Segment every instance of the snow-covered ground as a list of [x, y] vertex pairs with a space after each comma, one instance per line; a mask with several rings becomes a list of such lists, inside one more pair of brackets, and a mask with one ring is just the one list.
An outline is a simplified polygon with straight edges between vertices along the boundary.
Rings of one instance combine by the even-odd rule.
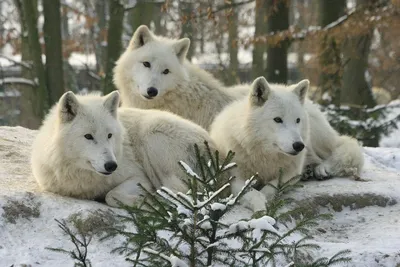
[[[304, 187], [297, 190], [293, 194], [297, 204], [309, 207], [308, 210], [330, 211], [334, 214], [333, 220], [322, 222], [315, 231], [316, 242], [322, 247], [317, 256], [330, 256], [343, 249], [351, 249], [353, 262], [347, 266], [366, 267], [396, 267], [400, 262], [400, 176], [400, 148], [365, 148], [366, 165], [361, 175], [362, 180], [358, 181], [347, 178], [337, 178], [324, 181], [314, 181], [304, 182]], [[0, 127], [0, 266], [19, 266], [24, 263], [33, 266], [72, 266], [73, 262], [69, 257], [46, 249], [46, 247], [55, 247], [72, 248], [71, 244], [62, 233], [54, 219], [66, 219], [76, 213], [88, 214], [92, 211], [105, 210], [104, 218], [98, 215], [97, 222], [111, 221], [115, 217], [109, 212], [122, 213], [118, 209], [110, 208], [103, 204], [91, 201], [78, 200], [41, 192], [32, 177], [29, 162], [30, 146], [36, 132], [20, 127]], [[122, 255], [110, 254], [111, 250], [121, 243], [121, 239], [117, 238], [104, 242], [94, 238], [89, 248], [89, 258], [94, 266], [129, 266]], [[240, 207], [227, 219], [232, 220], [249, 216], [249, 211]]]
[[[397, 124], [397, 129], [395, 129], [387, 136], [383, 136], [380, 141], [380, 146], [383, 147], [395, 147], [400, 148], [400, 121], [398, 121]], [[390, 120], [400, 115], [400, 99], [398, 99], [390, 102], [388, 105], [393, 107], [390, 112], [387, 116], [387, 120]]]

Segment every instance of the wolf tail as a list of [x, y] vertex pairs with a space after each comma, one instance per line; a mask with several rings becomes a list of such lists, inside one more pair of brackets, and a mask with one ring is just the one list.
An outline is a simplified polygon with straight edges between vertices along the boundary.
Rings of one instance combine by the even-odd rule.
[[364, 157], [362, 147], [358, 144], [357, 140], [351, 137], [347, 136], [338, 136], [336, 145], [332, 152], [329, 158], [328, 158], [322, 163], [326, 168], [330, 175], [335, 176], [345, 176], [358, 175], [361, 171], [364, 164]]

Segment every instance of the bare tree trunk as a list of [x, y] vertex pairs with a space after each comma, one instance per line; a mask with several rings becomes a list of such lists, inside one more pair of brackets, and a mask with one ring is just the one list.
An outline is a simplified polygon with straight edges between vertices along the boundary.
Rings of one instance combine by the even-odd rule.
[[64, 6], [62, 7], [61, 8], [62, 12], [61, 13], [61, 31], [62, 39], [64, 40], [68, 40], [70, 37], [68, 21], [68, 8]]
[[[261, 44], [255, 42], [253, 51], [252, 60], [252, 80], [260, 76], [264, 76], [264, 61], [263, 57], [265, 50], [265, 45]], [[255, 15], [255, 28], [254, 39], [261, 35], [267, 32], [266, 14], [265, 1], [267, 0], [256, 0]]]
[[33, 62], [33, 69], [37, 79], [38, 83], [38, 87], [36, 90], [34, 100], [34, 112], [38, 118], [42, 119], [47, 111], [48, 107], [48, 93], [46, 85], [46, 78], [45, 71], [42, 60], [42, 51], [41, 46], [39, 41], [39, 37], [37, 23], [37, 2], [30, 0], [22, 0], [21, 4], [22, 10], [22, 16], [23, 20], [26, 24], [27, 35], [27, 39], [30, 52], [31, 58]]
[[131, 26], [133, 32], [142, 24], [147, 25], [149, 28], [152, 21], [155, 25], [155, 33], [162, 34], [161, 23], [161, 11], [160, 11], [162, 3], [153, 2], [149, 2], [144, 0], [138, 0], [134, 8], [129, 11], [129, 15], [128, 17], [129, 23]]
[[[345, 65], [343, 75], [343, 84], [340, 98], [341, 104], [352, 104], [371, 107], [376, 105], [372, 92], [372, 82], [367, 80], [368, 70], [368, 60], [373, 32], [371, 28], [368, 32], [359, 35], [348, 37], [343, 44], [343, 53]], [[370, 0], [358, 0], [356, 4], [367, 4], [373, 2]]]
[[[340, 78], [341, 67], [340, 46], [335, 39], [335, 38], [326, 34], [322, 39], [320, 44], [319, 65], [320, 65], [319, 88], [322, 96], [325, 92], [329, 92], [333, 100], [334, 104], [338, 105], [340, 98], [340, 91], [341, 83]], [[320, 26], [324, 27], [333, 22], [343, 15], [346, 7], [346, 0], [336, 0], [334, 5], [330, 0], [321, 0], [319, 4], [320, 22]]]
[[[266, 78], [269, 82], [276, 83], [287, 83], [288, 77], [287, 61], [289, 44], [288, 40], [283, 40], [275, 45], [267, 44], [267, 55]], [[289, 6], [287, 1], [281, 0], [266, 0], [266, 8], [269, 14], [268, 19], [268, 32], [274, 32], [286, 30], [289, 28]]]
[[107, 54], [106, 69], [103, 90], [104, 94], [106, 94], [116, 90], [115, 86], [113, 82], [113, 70], [115, 66], [115, 61], [119, 58], [122, 48], [122, 41], [123, 23], [125, 10], [123, 5], [121, 4], [119, 0], [110, 0], [109, 22], [107, 40]]
[[[375, 106], [376, 104], [372, 91], [372, 81], [370, 80], [368, 69], [368, 60], [373, 32], [372, 28], [364, 33], [347, 37], [343, 44], [343, 56], [345, 64], [343, 72], [342, 83], [342, 87], [340, 97], [340, 104], [355, 105], [371, 107]], [[364, 141], [364, 146], [375, 147], [379, 147], [380, 132], [378, 132], [369, 139]], [[358, 0], [356, 5], [367, 4], [372, 4], [373, 0]], [[353, 119], [359, 119], [356, 114], [353, 115], [357, 116]]]
[[[19, 125], [31, 129], [37, 129], [41, 123], [41, 119], [35, 114], [34, 103], [35, 99], [35, 95], [37, 88], [33, 88], [30, 86], [22, 85], [18, 85], [17, 88], [21, 92], [20, 103], [20, 114]], [[32, 62], [32, 58], [29, 47], [28, 38], [26, 34], [24, 34], [27, 30], [27, 23], [23, 15], [22, 4], [22, 0], [14, 0], [15, 5], [17, 9], [19, 16], [21, 28], [21, 62]], [[35, 77], [32, 69], [21, 67], [21, 71], [22, 77], [27, 79], [34, 80]], [[36, 0], [33, 0], [35, 5], [36, 7], [37, 3]]]
[[49, 94], [49, 104], [52, 105], [57, 102], [64, 92], [63, 59], [62, 50], [61, 27], [60, 0], [43, 0], [44, 25], [43, 27], [45, 44], [46, 64], [46, 74], [47, 86]]
[[105, 72], [106, 59], [105, 54], [106, 56], [106, 48], [103, 41], [106, 41], [104, 40], [106, 29], [107, 23], [106, 19], [107, 15], [106, 8], [106, 0], [97, 0], [95, 3], [95, 8], [98, 20], [98, 25], [95, 26], [98, 27], [98, 33], [97, 40], [94, 45], [95, 46], [96, 64], [96, 70], [98, 73], [103, 72]]
[[367, 80], [368, 68], [368, 57], [370, 49], [372, 36], [372, 29], [371, 31], [361, 36], [351, 37], [346, 40], [343, 47], [344, 59], [346, 63], [343, 74], [343, 83], [341, 95], [341, 104], [354, 104], [358, 105], [372, 107], [376, 104], [372, 92], [372, 84]]
[[184, 21], [182, 23], [182, 29], [180, 37], [182, 38], [185, 37], [191, 39], [191, 44], [188, 51], [187, 55], [187, 59], [190, 61], [194, 54], [195, 48], [194, 32], [194, 28], [193, 23], [191, 19], [191, 16], [194, 4], [190, 1], [180, 1], [180, 9], [182, 13], [181, 15], [185, 17]]
[[232, 15], [229, 20], [228, 23], [228, 35], [229, 33], [228, 44], [229, 54], [230, 58], [229, 73], [228, 77], [230, 77], [228, 80], [229, 85], [236, 84], [240, 82], [238, 75], [239, 64], [238, 59], [238, 41], [237, 43], [238, 35], [238, 10], [234, 8]]

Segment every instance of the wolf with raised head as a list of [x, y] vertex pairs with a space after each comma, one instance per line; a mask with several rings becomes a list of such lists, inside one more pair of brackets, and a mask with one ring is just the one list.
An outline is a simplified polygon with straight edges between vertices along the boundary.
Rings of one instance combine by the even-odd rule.
[[117, 206], [114, 197], [126, 204], [131, 204], [138, 199], [140, 191], [136, 183], [140, 183], [148, 190], [153, 191], [164, 185], [172, 190], [186, 192], [186, 185], [182, 179], [183, 175], [177, 161], [181, 160], [193, 167], [196, 162], [195, 153], [190, 153], [195, 142], [204, 150], [204, 141], [208, 142], [211, 148], [215, 147], [208, 134], [205, 130], [196, 124], [167, 112], [156, 110], [143, 110], [131, 108], [118, 108], [120, 96], [117, 90], [105, 96], [95, 95], [76, 95], [71, 92], [65, 93], [51, 110], [44, 121], [33, 144], [31, 162], [34, 176], [42, 189], [62, 195], [85, 199], [91, 199], [105, 197], [107, 203], [112, 206]]
[[[236, 159], [242, 178], [257, 172], [262, 185], [271, 182], [276, 185], [282, 169], [282, 181], [285, 182], [294, 176], [302, 174], [304, 167], [308, 165], [315, 165], [315, 175], [319, 177], [347, 175], [352, 172], [357, 174], [363, 166], [363, 154], [356, 140], [346, 136], [341, 136], [331, 127], [317, 107], [306, 97], [309, 86], [309, 80], [303, 80], [296, 84], [288, 86], [276, 84], [269, 84], [264, 77], [259, 77], [253, 83], [248, 97], [234, 102], [226, 107], [216, 118], [211, 127], [210, 134], [221, 152], [232, 150], [236, 153]], [[266, 186], [262, 191], [267, 195], [271, 193], [272, 187]]]
[[135, 32], [127, 48], [117, 61], [114, 70], [114, 82], [121, 94], [122, 106], [146, 109], [158, 109], [168, 111], [190, 120], [207, 129], [217, 114], [228, 104], [239, 97], [247, 95], [247, 88], [226, 88], [215, 78], [211, 74], [192, 64], [185, 58], [190, 45], [190, 39], [186, 38], [176, 40], [154, 35], [147, 26], [141, 25]]

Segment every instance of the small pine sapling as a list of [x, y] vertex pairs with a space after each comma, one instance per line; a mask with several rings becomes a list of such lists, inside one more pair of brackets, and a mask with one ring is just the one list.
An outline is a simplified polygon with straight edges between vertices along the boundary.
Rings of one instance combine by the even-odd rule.
[[[266, 204], [266, 210], [256, 213], [249, 219], [237, 219], [230, 223], [226, 223], [227, 214], [239, 204], [241, 198], [256, 182], [256, 176], [252, 176], [237, 195], [225, 194], [234, 178], [229, 171], [237, 166], [232, 161], [235, 154], [230, 150], [222, 162], [218, 151], [212, 152], [205, 141], [206, 152], [202, 155], [198, 146], [194, 145], [197, 161], [195, 171], [183, 161], [178, 162], [187, 177], [188, 192], [175, 192], [163, 186], [154, 194], [141, 187], [144, 193], [142, 202], [131, 206], [118, 202], [125, 213], [116, 215], [119, 225], [110, 225], [101, 240], [117, 236], [124, 236], [124, 242], [111, 251], [124, 256], [134, 266], [163, 266], [167, 263], [174, 267], [231, 266], [277, 266], [310, 267], [328, 267], [348, 262], [352, 259], [347, 256], [349, 250], [341, 251], [329, 259], [325, 258], [313, 259], [309, 252], [321, 248], [317, 245], [309, 242], [312, 238], [310, 230], [316, 228], [318, 220], [331, 218], [326, 213], [296, 219], [294, 227], [289, 227], [287, 221], [293, 221], [294, 214], [301, 214], [301, 210], [289, 208], [294, 199], [286, 198], [286, 193], [299, 186], [298, 181], [302, 177], [295, 177], [284, 183], [282, 181], [282, 171], [276, 186], [269, 184], [275, 188], [275, 195]], [[75, 232], [64, 222], [57, 221], [60, 227], [69, 237], [75, 248], [71, 250], [59, 248], [47, 248], [54, 251], [68, 254], [75, 262], [75, 266], [85, 267], [92, 266], [87, 256], [88, 247], [96, 230], [83, 231], [83, 222], [76, 217], [73, 221]], [[133, 225], [134, 231], [126, 230]]]
[[[119, 217], [124, 223], [133, 224], [135, 228], [134, 232], [117, 229], [104, 238], [122, 234], [126, 241], [113, 251], [125, 255], [134, 266], [152, 266], [169, 264], [176, 267], [197, 266], [274, 266], [278, 264], [290, 266], [307, 266], [305, 258], [310, 258], [308, 251], [319, 249], [319, 245], [308, 243], [311, 238], [309, 229], [315, 228], [318, 220], [330, 218], [324, 214], [303, 218], [297, 221], [294, 227], [290, 228], [285, 232], [278, 231], [278, 223], [284, 223], [295, 210], [284, 211], [291, 199], [284, 198], [287, 192], [297, 187], [300, 177], [295, 177], [283, 184], [280, 176], [273, 199], [266, 204], [266, 210], [253, 215], [251, 219], [241, 220], [231, 223], [226, 223], [224, 219], [229, 212], [238, 205], [241, 198], [256, 182], [256, 175], [246, 181], [245, 185], [237, 195], [225, 195], [234, 176], [229, 176], [229, 170], [235, 168], [237, 164], [231, 162], [235, 154], [230, 150], [224, 160], [220, 160], [218, 151], [212, 152], [205, 141], [206, 150], [204, 156], [200, 152], [199, 146], [195, 145], [197, 165], [194, 171], [187, 163], [180, 161], [179, 164], [188, 178], [187, 183], [189, 189], [187, 193], [173, 191], [165, 187], [160, 188], [156, 193], [151, 193], [142, 188], [145, 193], [143, 202], [138, 205], [132, 206], [120, 205], [129, 214]], [[326, 258], [316, 260], [315, 264], [328, 263]], [[339, 257], [339, 261], [348, 259]], [[298, 235], [305, 236], [299, 239]]]
[[67, 235], [74, 246], [74, 249], [70, 250], [66, 250], [62, 248], [53, 248], [47, 247], [47, 249], [57, 252], [64, 253], [70, 256], [74, 261], [74, 267], [90, 267], [92, 266], [87, 254], [88, 252], [88, 247], [92, 239], [93, 235], [82, 230], [83, 223], [78, 217], [72, 221], [73, 227], [76, 229], [74, 230], [70, 227], [66, 221], [62, 221], [56, 220], [60, 229]]
[[362, 142], [364, 146], [377, 146], [381, 137], [387, 135], [397, 128], [397, 124], [400, 120], [400, 114], [393, 116], [393, 109], [398, 108], [399, 104], [391, 104], [387, 105], [381, 105], [371, 108], [364, 106], [343, 106], [337, 107], [333, 105], [323, 106], [321, 107], [325, 112], [330, 123], [340, 134], [345, 135], [353, 136], [361, 142]]
[[[245, 185], [237, 195], [231, 194], [227, 196], [226, 192], [230, 186], [230, 181], [236, 177], [229, 176], [229, 171], [237, 166], [232, 161], [234, 152], [230, 151], [222, 161], [218, 151], [212, 152], [206, 141], [205, 144], [206, 150], [202, 156], [198, 144], [194, 145], [197, 162], [197, 173], [187, 164], [181, 161], [178, 163], [187, 177], [188, 192], [175, 192], [163, 186], [154, 195], [141, 186], [145, 193], [143, 202], [139, 205], [129, 206], [120, 203], [121, 207], [127, 211], [128, 216], [120, 216], [123, 221], [133, 223], [136, 229], [135, 233], [118, 229], [104, 238], [108, 238], [118, 234], [126, 237], [126, 241], [114, 251], [122, 253], [136, 266], [144, 266], [168, 260], [173, 266], [182, 266], [183, 262], [187, 262], [187, 266], [209, 266], [216, 263], [229, 264], [236, 261], [231, 252], [228, 239], [219, 233], [224, 229], [229, 229], [229, 225], [223, 223], [222, 218], [238, 204], [241, 198], [255, 182], [254, 176], [247, 180]], [[167, 233], [168, 238], [160, 236], [160, 232]]]

